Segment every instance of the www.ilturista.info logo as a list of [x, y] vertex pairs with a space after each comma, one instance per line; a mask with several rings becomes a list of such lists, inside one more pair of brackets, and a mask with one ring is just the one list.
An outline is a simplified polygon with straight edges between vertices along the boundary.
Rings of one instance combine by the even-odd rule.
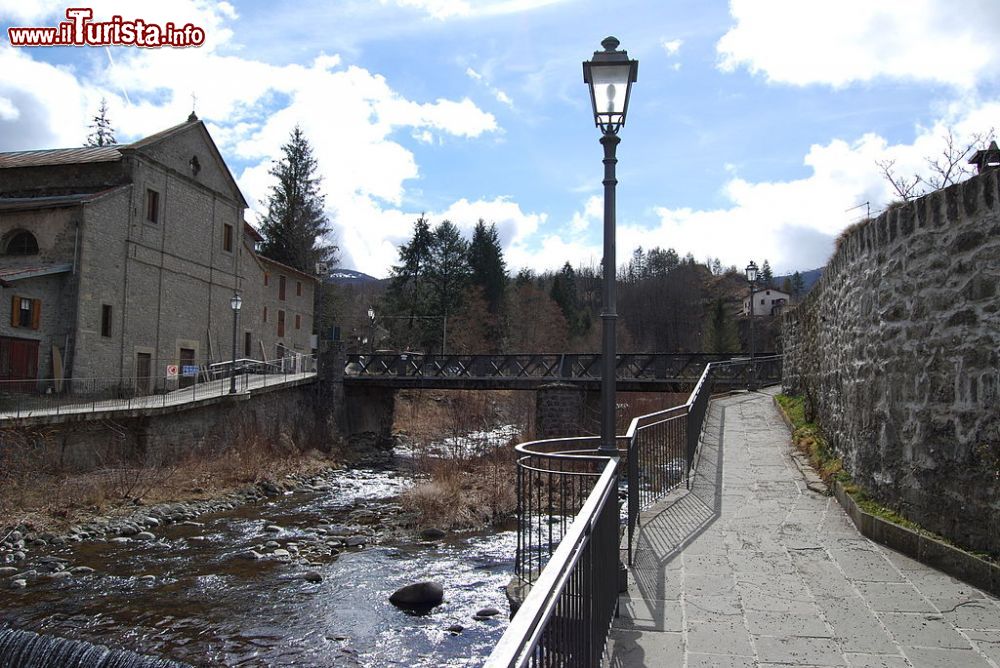
[[126, 20], [117, 14], [108, 21], [92, 21], [93, 10], [89, 8], [68, 8], [65, 13], [67, 20], [54, 27], [9, 27], [7, 31], [10, 44], [16, 47], [39, 46], [135, 46], [147, 48], [170, 47], [199, 47], [205, 42], [205, 30], [190, 23], [179, 26], [170, 21], [162, 25], [147, 22], [141, 19]]

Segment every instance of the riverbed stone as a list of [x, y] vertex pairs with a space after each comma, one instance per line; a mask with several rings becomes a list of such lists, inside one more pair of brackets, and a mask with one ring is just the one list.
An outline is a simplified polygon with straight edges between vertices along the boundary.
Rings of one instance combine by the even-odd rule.
[[273, 550], [272, 554], [274, 557], [283, 558], [288, 558], [291, 556], [288, 550], [281, 548]]
[[91, 574], [95, 572], [94, 568], [88, 566], [80, 565], [81, 566], [76, 566], [69, 569], [69, 572], [75, 575], [80, 575]]
[[6, 566], [4, 567], [0, 567], [0, 577], [8, 577], [17, 573], [18, 569], [14, 567]]
[[110, 539], [108, 542], [118, 544], [123, 544], [131, 542], [131, 538], [124, 536], [118, 536]]
[[318, 583], [322, 581], [322, 575], [316, 571], [308, 571], [301, 576], [307, 581], [313, 583]]
[[15, 589], [19, 589], [27, 587], [27, 580], [22, 578], [13, 579], [10, 584], [11, 588]]
[[460, 624], [451, 624], [446, 630], [454, 635], [458, 635], [464, 631], [464, 627]]
[[282, 531], [282, 529], [280, 526], [273, 524], [269, 524], [264, 527], [264, 531], [270, 533], [278, 533]]
[[476, 617], [484, 617], [489, 618], [500, 614], [500, 610], [495, 607], [489, 606], [483, 608], [476, 612]]
[[152, 574], [145, 574], [137, 578], [141, 581], [151, 582], [156, 580], [156, 576]]
[[263, 555], [256, 551], [252, 549], [244, 551], [240, 555], [241, 557], [248, 560], [259, 560], [263, 558]]
[[435, 540], [440, 539], [446, 536], [446, 532], [438, 528], [434, 527], [430, 527], [425, 529], [420, 533], [422, 537], [428, 540]]
[[141, 531], [133, 537], [137, 540], [143, 541], [147, 541], [155, 539], [155, 535], [149, 532], [145, 531]]
[[358, 535], [348, 537], [345, 544], [349, 547], [356, 547], [363, 546], [369, 541], [366, 537]]
[[399, 607], [409, 608], [414, 607], [433, 607], [439, 605], [443, 602], [444, 589], [440, 583], [432, 581], [425, 581], [407, 585], [396, 590], [390, 597], [389, 602]]

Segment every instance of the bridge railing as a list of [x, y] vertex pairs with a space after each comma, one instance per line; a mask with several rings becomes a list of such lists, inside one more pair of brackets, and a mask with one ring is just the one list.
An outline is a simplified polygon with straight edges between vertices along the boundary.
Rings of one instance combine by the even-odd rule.
[[[598, 380], [601, 375], [600, 353], [579, 354], [440, 355], [417, 353], [347, 354], [345, 373], [349, 376], [360, 378], [373, 377], [450, 378], [460, 379], [485, 378], [565, 380], [569, 379]], [[644, 380], [697, 380], [709, 363], [732, 359], [733, 355], [702, 353], [622, 353], [616, 356], [616, 377], [621, 379]]]
[[[214, 364], [195, 364], [187, 375], [160, 375], [145, 377], [107, 377], [18, 380], [0, 380], [0, 420], [36, 417], [160, 408], [230, 394], [233, 361]], [[281, 358], [265, 361], [245, 359], [236, 361], [236, 390], [240, 392], [281, 383], [298, 374], [314, 373], [316, 367], [315, 356], [295, 354]]]
[[[597, 437], [564, 438], [530, 442], [517, 446], [518, 539], [515, 575], [530, 591], [486, 665], [490, 668], [513, 666], [598, 666], [617, 603], [620, 514], [618, 489], [624, 484], [627, 513], [624, 519], [629, 565], [640, 512], [682, 484], [689, 485], [692, 462], [696, 456], [710, 397], [719, 382], [727, 389], [736, 385], [752, 387], [780, 379], [780, 355], [708, 363], [685, 404], [633, 418], [625, 435], [617, 437], [619, 457], [599, 456]], [[614, 531], [597, 530], [608, 517], [614, 517]], [[598, 586], [614, 587], [609, 600]]]

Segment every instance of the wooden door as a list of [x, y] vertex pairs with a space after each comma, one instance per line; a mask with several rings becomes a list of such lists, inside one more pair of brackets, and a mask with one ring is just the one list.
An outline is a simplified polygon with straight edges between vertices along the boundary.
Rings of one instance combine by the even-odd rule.
[[136, 389], [139, 394], [148, 394], [151, 390], [150, 386], [151, 382], [151, 353], [137, 353], [136, 362]]
[[35, 340], [22, 339], [11, 337], [0, 337], [0, 381], [3, 381], [3, 389], [9, 391], [30, 392], [36, 389], [38, 365], [38, 354], [39, 342]]
[[179, 388], [186, 388], [196, 383], [197, 373], [191, 374], [191, 368], [195, 366], [195, 350], [188, 348], [180, 348], [179, 371], [180, 375]]

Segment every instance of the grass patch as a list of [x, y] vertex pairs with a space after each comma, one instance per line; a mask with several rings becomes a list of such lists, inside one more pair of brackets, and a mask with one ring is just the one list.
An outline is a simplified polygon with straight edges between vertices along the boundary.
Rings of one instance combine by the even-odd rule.
[[827, 485], [832, 485], [834, 480], [840, 483], [845, 492], [849, 494], [862, 511], [902, 527], [952, 546], [982, 559], [996, 563], [996, 558], [988, 553], [970, 550], [956, 544], [950, 540], [926, 529], [872, 498], [866, 490], [852, 479], [848, 471], [843, 468], [842, 460], [835, 455], [828, 445], [818, 425], [805, 419], [805, 397], [779, 394], [776, 399], [780, 407], [793, 426], [792, 438], [794, 446], [809, 457], [810, 463]]

